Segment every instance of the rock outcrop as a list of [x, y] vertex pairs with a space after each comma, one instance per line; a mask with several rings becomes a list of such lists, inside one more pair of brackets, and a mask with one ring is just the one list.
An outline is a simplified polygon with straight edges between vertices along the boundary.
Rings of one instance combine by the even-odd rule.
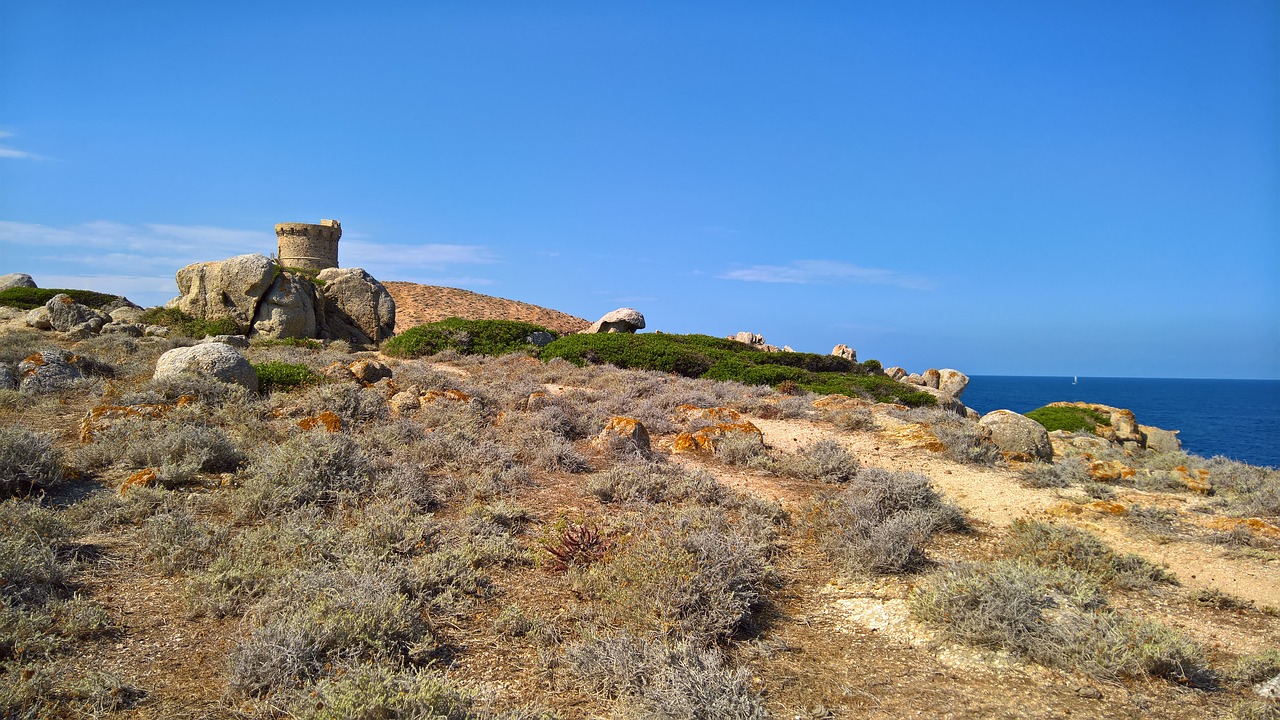
[[158, 380], [174, 379], [185, 374], [216, 380], [220, 382], [239, 385], [251, 391], [256, 391], [258, 386], [256, 373], [250, 363], [230, 345], [215, 342], [173, 349], [164, 353], [157, 361], [153, 379]]
[[991, 439], [1007, 457], [1020, 460], [1051, 460], [1053, 456], [1053, 448], [1046, 429], [1036, 421], [1009, 410], [996, 410], [983, 416], [978, 422], [991, 431]]
[[767, 343], [762, 335], [744, 331], [728, 337], [727, 338], [750, 346], [754, 349], [765, 352], [794, 352], [789, 346], [779, 347]]
[[252, 332], [255, 336], [273, 339], [298, 338], [315, 338], [317, 333], [317, 302], [315, 285], [298, 273], [281, 272], [275, 279], [257, 305], [253, 318]]
[[327, 268], [317, 275], [319, 294], [323, 309], [318, 316], [321, 337], [363, 344], [377, 343], [394, 335], [396, 305], [384, 286], [361, 268]]
[[635, 333], [638, 329], [645, 329], [645, 319], [641, 313], [633, 308], [618, 308], [608, 313], [591, 325], [584, 333]]
[[830, 354], [835, 356], [842, 357], [854, 362], [857, 362], [856, 350], [844, 344], [838, 344], [833, 349]]
[[176, 279], [181, 295], [169, 304], [198, 319], [211, 320], [229, 318], [233, 320], [242, 334], [250, 332], [259, 302], [271, 287], [275, 277], [276, 266], [267, 256], [259, 254], [246, 254], [219, 261], [197, 263], [183, 267], [177, 272]]
[[33, 279], [30, 275], [23, 273], [9, 273], [4, 275], [0, 275], [0, 291], [2, 291], [17, 287], [28, 288], [36, 288], [37, 286]]
[[1098, 425], [1095, 432], [1098, 436], [1116, 444], [1143, 449], [1147, 447], [1147, 437], [1140, 428], [1132, 411], [1125, 409], [1096, 403], [1078, 402], [1053, 402], [1046, 407], [1077, 407], [1087, 409], [1108, 418], [1110, 425]]

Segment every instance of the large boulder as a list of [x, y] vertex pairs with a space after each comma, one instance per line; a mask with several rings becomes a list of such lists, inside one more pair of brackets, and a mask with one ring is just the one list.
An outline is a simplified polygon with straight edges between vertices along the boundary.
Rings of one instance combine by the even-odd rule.
[[97, 329], [105, 323], [100, 316], [89, 308], [76, 302], [72, 297], [64, 293], [59, 293], [47, 301], [45, 305], [53, 329], [62, 332], [68, 332], [87, 323], [97, 320]]
[[969, 383], [969, 377], [962, 372], [948, 368], [939, 370], [939, 382], [938, 389], [948, 396], [959, 399]]
[[258, 305], [253, 319], [252, 334], [258, 337], [277, 339], [293, 338], [302, 339], [316, 337], [318, 327], [316, 286], [301, 274], [283, 271], [274, 281]]
[[325, 338], [346, 341], [365, 345], [379, 342], [393, 335], [395, 323], [395, 302], [384, 286], [361, 268], [328, 268], [317, 274], [321, 308], [317, 315], [321, 322], [320, 335]]
[[1022, 460], [1051, 460], [1053, 456], [1053, 448], [1046, 429], [1036, 421], [1014, 412], [1002, 409], [993, 411], [983, 416], [979, 421], [982, 426], [990, 429], [992, 441], [1009, 457]]
[[275, 277], [275, 264], [267, 257], [260, 254], [246, 254], [219, 261], [197, 263], [183, 267], [177, 272], [176, 279], [181, 296], [170, 302], [172, 306], [196, 318], [207, 320], [230, 318], [236, 323], [241, 334], [250, 331], [259, 301], [271, 286]]
[[1181, 450], [1182, 445], [1178, 435], [1180, 431], [1176, 430], [1167, 430], [1152, 426], [1139, 425], [1139, 430], [1146, 438], [1146, 449], [1158, 452], [1175, 452]]
[[37, 286], [33, 279], [30, 275], [23, 273], [9, 273], [4, 275], [0, 275], [0, 291], [2, 291], [17, 287], [26, 288], [36, 288]]
[[643, 315], [638, 311], [632, 308], [620, 308], [607, 313], [583, 333], [633, 333], [637, 330], [645, 328], [645, 320]]
[[842, 343], [835, 346], [830, 354], [834, 356], [842, 357], [854, 362], [857, 362], [856, 350]]
[[240, 385], [251, 391], [256, 391], [258, 386], [256, 373], [250, 363], [232, 347], [224, 343], [209, 343], [186, 347], [166, 351], [157, 361], [153, 380], [169, 380], [187, 374], [213, 379], [221, 382]]

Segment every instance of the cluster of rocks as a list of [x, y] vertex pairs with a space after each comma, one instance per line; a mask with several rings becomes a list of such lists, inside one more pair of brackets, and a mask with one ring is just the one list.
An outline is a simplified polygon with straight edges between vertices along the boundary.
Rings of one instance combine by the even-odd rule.
[[181, 295], [166, 305], [203, 320], [230, 319], [243, 335], [272, 339], [313, 338], [340, 340], [362, 345], [374, 344], [392, 336], [395, 325], [395, 302], [385, 287], [361, 268], [326, 268], [313, 275], [284, 269], [262, 254], [248, 254], [217, 261], [192, 264], [179, 270], [176, 277]]
[[757, 350], [765, 352], [795, 352], [790, 346], [785, 346], [780, 347], [773, 345], [767, 343], [762, 335], [750, 332], [744, 331], [731, 336], [726, 336], [726, 339], [733, 340], [747, 345]]
[[0, 389], [36, 392], [68, 387], [82, 380], [110, 375], [110, 368], [90, 358], [67, 350], [54, 349], [35, 353], [14, 364], [0, 362]]
[[1109, 425], [1100, 424], [1095, 429], [1093, 436], [1076, 435], [1062, 431], [1056, 431], [1050, 435], [1055, 444], [1068, 445], [1087, 451], [1094, 450], [1105, 444], [1117, 445], [1126, 450], [1139, 449], [1148, 449], [1160, 452], [1174, 452], [1182, 448], [1177, 430], [1165, 430], [1157, 427], [1139, 424], [1131, 410], [1096, 403], [1080, 402], [1051, 402], [1047, 407], [1077, 407], [1092, 411], [1108, 419]]
[[49, 299], [46, 304], [28, 311], [25, 316], [27, 326], [41, 330], [62, 332], [67, 340], [81, 340], [97, 334], [119, 333], [134, 337], [150, 336], [163, 337], [169, 335], [169, 329], [163, 326], [141, 322], [143, 309], [123, 298], [100, 308], [92, 308], [76, 302], [71, 296], [61, 293]]

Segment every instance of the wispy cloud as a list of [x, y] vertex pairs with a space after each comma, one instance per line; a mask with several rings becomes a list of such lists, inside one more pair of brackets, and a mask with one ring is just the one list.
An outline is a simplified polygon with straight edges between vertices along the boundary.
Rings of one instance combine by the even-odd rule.
[[724, 279], [752, 282], [802, 284], [868, 284], [887, 285], [918, 290], [932, 289], [933, 285], [929, 279], [892, 270], [864, 267], [840, 261], [830, 260], [797, 260], [785, 265], [757, 265], [727, 271], [717, 277]]
[[[0, 143], [0, 158], [21, 159], [43, 159], [40, 155], [30, 152], [10, 147], [8, 142]], [[0, 142], [15, 135], [14, 133], [6, 131], [0, 130]]]
[[[123, 294], [142, 304], [157, 304], [177, 294], [175, 274], [184, 265], [251, 253], [272, 254], [278, 243], [273, 230], [246, 230], [197, 225], [133, 224], [99, 221], [61, 227], [0, 220], [0, 272], [29, 272], [42, 287], [76, 287]], [[485, 246], [446, 244], [399, 245], [362, 239], [340, 242], [339, 256], [343, 267], [362, 267], [379, 279], [462, 285], [486, 285], [490, 280], [457, 274], [457, 266], [497, 263], [498, 257]]]

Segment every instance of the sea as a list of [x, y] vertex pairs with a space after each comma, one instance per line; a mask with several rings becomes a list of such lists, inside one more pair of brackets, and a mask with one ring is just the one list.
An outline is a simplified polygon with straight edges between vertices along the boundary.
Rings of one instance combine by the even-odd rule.
[[1085, 401], [1132, 410], [1139, 424], [1180, 431], [1179, 435], [1184, 451], [1205, 457], [1222, 456], [1253, 465], [1280, 467], [1280, 380], [1249, 380], [996, 376], [970, 376], [970, 382], [961, 399], [966, 405], [983, 414], [1000, 408], [1025, 413], [1055, 401]]

